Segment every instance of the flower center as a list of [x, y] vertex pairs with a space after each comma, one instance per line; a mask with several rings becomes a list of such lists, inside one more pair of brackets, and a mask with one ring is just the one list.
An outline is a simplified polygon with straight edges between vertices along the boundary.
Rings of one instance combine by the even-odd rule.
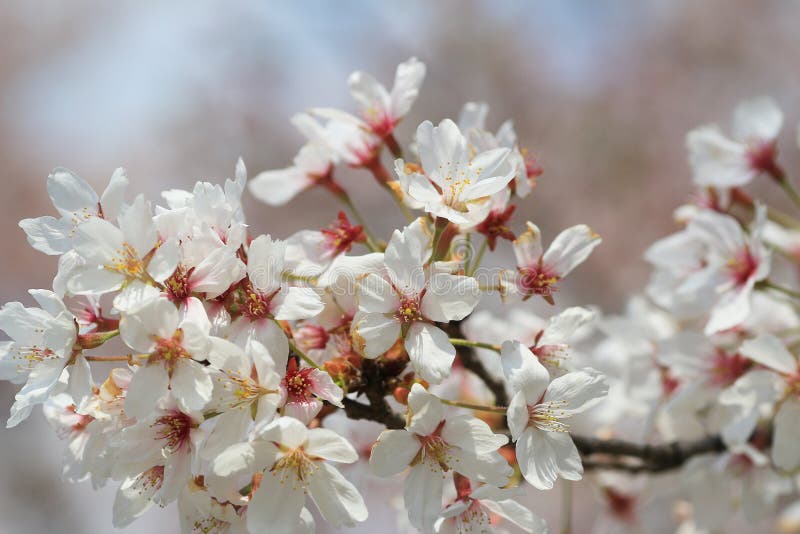
[[312, 368], [307, 368], [300, 370], [293, 370], [289, 368], [286, 375], [283, 380], [283, 384], [286, 389], [288, 398], [293, 401], [300, 401], [307, 400], [310, 396], [310, 392], [313, 385], [310, 375], [313, 370]]
[[733, 280], [738, 288], [745, 285], [749, 279], [753, 276], [758, 267], [758, 260], [752, 254], [748, 248], [745, 248], [740, 251], [732, 258], [728, 260], [726, 267], [728, 274]]
[[182, 346], [183, 336], [183, 331], [179, 327], [175, 332], [171, 338], [156, 338], [156, 347], [149, 357], [147, 363], [150, 364], [158, 362], [165, 362], [171, 371], [176, 361], [182, 358], [191, 358], [190, 353]]
[[172, 411], [160, 417], [151, 425], [156, 431], [156, 438], [165, 442], [164, 449], [171, 454], [183, 449], [189, 445], [190, 441], [190, 434], [194, 424], [189, 416], [179, 411]]
[[233, 397], [232, 401], [228, 403], [231, 408], [242, 407], [249, 404], [263, 396], [269, 394], [277, 394], [278, 391], [266, 388], [262, 386], [252, 378], [235, 371], [224, 371], [229, 380], [223, 386]]
[[422, 316], [420, 310], [420, 296], [410, 296], [402, 295], [395, 316], [396, 319], [404, 323], [410, 323], [419, 320]]
[[279, 290], [279, 289], [269, 294], [264, 294], [249, 287], [245, 290], [244, 297], [241, 302], [243, 313], [252, 320], [264, 319], [270, 317], [271, 305], [272, 300]]
[[124, 242], [121, 248], [116, 250], [114, 255], [110, 261], [105, 267], [110, 270], [118, 273], [130, 278], [138, 278], [142, 276], [144, 272], [144, 263], [139, 257], [137, 252], [131, 244]]
[[551, 432], [569, 432], [569, 426], [561, 420], [570, 416], [570, 414], [566, 413], [563, 408], [568, 404], [566, 400], [555, 400], [533, 405], [528, 405], [529, 424], [543, 430]]
[[34, 345], [27, 347], [17, 347], [11, 358], [17, 362], [17, 372], [22, 372], [31, 370], [39, 363], [46, 360], [59, 359], [59, 355], [50, 348]]
[[289, 481], [292, 483], [293, 489], [297, 489], [296, 484], [304, 485], [309, 476], [315, 472], [318, 468], [314, 461], [309, 457], [301, 447], [287, 451], [285, 455], [276, 461], [270, 472], [275, 476], [279, 477], [281, 485]]
[[415, 435], [422, 446], [410, 465], [413, 466], [422, 463], [427, 463], [431, 467], [437, 466], [443, 471], [448, 471], [454, 459], [448, 452], [453, 447], [441, 437], [441, 432], [445, 422], [443, 420], [432, 433], [426, 436]]
[[559, 280], [559, 276], [550, 268], [540, 263], [529, 267], [519, 268], [519, 286], [523, 293], [527, 295], [539, 295], [545, 297], [551, 297], [553, 292], [557, 291], [555, 285]]
[[175, 271], [170, 278], [165, 281], [165, 285], [170, 299], [174, 301], [180, 301], [185, 299], [190, 296], [191, 290], [189, 280], [194, 268], [187, 269], [182, 265], [179, 264]]
[[714, 356], [711, 369], [711, 380], [713, 384], [723, 387], [731, 385], [740, 377], [748, 371], [752, 365], [752, 361], [744, 357], [737, 353], [730, 355], [722, 350], [717, 350]]

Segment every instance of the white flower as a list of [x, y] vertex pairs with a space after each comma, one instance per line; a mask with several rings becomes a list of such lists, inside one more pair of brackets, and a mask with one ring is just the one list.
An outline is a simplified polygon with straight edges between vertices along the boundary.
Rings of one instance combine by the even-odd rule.
[[[78, 332], [76, 320], [58, 296], [48, 290], [29, 290], [41, 308], [27, 308], [18, 302], [7, 303], [0, 310], [0, 327], [12, 340], [0, 343], [0, 379], [8, 380], [16, 384], [26, 384], [16, 395], [7, 426], [12, 428], [27, 418], [35, 405], [43, 403], [56, 387], [65, 368], [71, 363]], [[77, 398], [81, 398], [88, 393], [89, 366], [79, 351], [75, 356], [70, 381]]]
[[341, 388], [334, 383], [330, 375], [326, 372], [316, 368], [308, 367], [300, 369], [293, 358], [289, 363], [284, 377], [281, 383], [281, 388], [283, 399], [284, 415], [296, 418], [305, 424], [309, 424], [323, 407], [323, 400], [341, 408], [344, 394]]
[[771, 174], [777, 179], [783, 179], [780, 169], [775, 164], [776, 148], [776, 139], [782, 126], [783, 116], [780, 110], [772, 99], [763, 97], [743, 102], [735, 109], [733, 119], [733, 138], [726, 137], [716, 125], [709, 125], [698, 128], [688, 133], [686, 141], [695, 184], [702, 187], [710, 186], [724, 188], [738, 187], [746, 184], [763, 172]]
[[163, 506], [175, 500], [191, 479], [198, 446], [204, 435], [200, 425], [202, 418], [195, 418], [181, 411], [169, 402], [165, 402], [163, 406], [148, 417], [125, 429], [121, 432], [122, 444], [115, 466], [115, 478], [124, 478], [115, 498], [113, 513], [113, 525], [118, 528], [128, 525], [143, 513], [154, 503]]
[[314, 110], [318, 115], [345, 122], [350, 122], [382, 139], [392, 134], [394, 129], [410, 110], [417, 97], [426, 73], [426, 65], [413, 57], [397, 66], [393, 88], [389, 91], [370, 74], [360, 71], [353, 72], [350, 76], [348, 82], [352, 96], [358, 105], [360, 118], [335, 109], [319, 108]]
[[541, 240], [541, 233], [535, 224], [528, 222], [526, 231], [513, 242], [513, 246], [517, 264], [517, 289], [526, 298], [535, 295], [539, 295], [552, 304], [553, 302], [552, 293], [558, 289], [554, 286], [579, 265], [586, 260], [591, 253], [603, 240], [586, 225], [578, 225], [565, 229], [555, 238], [545, 252]]
[[[419, 125], [416, 136], [420, 158], [424, 173], [401, 174], [403, 190], [412, 200], [422, 204], [427, 212], [460, 225], [474, 224], [485, 218], [490, 207], [487, 198], [505, 188], [515, 175], [513, 169], [505, 164], [510, 151], [506, 148], [499, 148], [483, 151], [473, 155], [470, 150], [466, 139], [453, 121], [445, 119], [436, 127], [428, 120]], [[395, 168], [403, 168], [397, 162]]]
[[260, 201], [273, 206], [284, 205], [294, 198], [299, 193], [316, 185], [328, 187], [336, 194], [339, 190], [332, 178], [333, 167], [338, 161], [338, 156], [329, 142], [325, 128], [307, 114], [299, 114], [292, 117], [292, 122], [309, 140], [299, 151], [290, 167], [277, 170], [264, 171], [253, 178], [247, 185], [252, 195]]
[[19, 226], [26, 232], [29, 243], [35, 249], [50, 255], [59, 255], [67, 253], [72, 249], [77, 226], [92, 218], [103, 218], [114, 221], [122, 205], [125, 190], [129, 182], [123, 168], [116, 169], [101, 197], [82, 179], [67, 169], [57, 168], [49, 175], [47, 181], [47, 189], [54, 206], [60, 214], [60, 218], [46, 216], [20, 221]]
[[213, 383], [207, 368], [199, 362], [207, 358], [212, 341], [208, 334], [209, 323], [207, 319], [198, 321], [193, 316], [181, 317], [174, 304], [164, 298], [158, 298], [134, 313], [123, 316], [120, 325], [120, 334], [125, 343], [146, 358], [135, 371], [125, 402], [125, 410], [127, 414], [138, 419], [145, 418], [153, 411], [161, 398], [169, 391], [183, 412], [198, 414], [212, 398]]
[[255, 339], [265, 346], [278, 367], [285, 363], [288, 353], [288, 342], [286, 336], [275, 320], [294, 320], [311, 318], [318, 314], [324, 307], [318, 294], [311, 288], [290, 286], [283, 278], [285, 267], [286, 242], [274, 240], [269, 235], [262, 235], [252, 241], [247, 251], [247, 281], [237, 295], [240, 314], [231, 325], [230, 338], [245, 346], [249, 339]]
[[453, 475], [458, 494], [455, 502], [445, 508], [435, 526], [436, 534], [453, 534], [467, 532], [495, 533], [496, 531], [492, 524], [492, 515], [498, 516], [511, 522], [526, 532], [538, 534], [546, 534], [547, 530], [546, 522], [534, 514], [514, 499], [523, 493], [516, 488], [502, 489], [489, 485], [483, 485], [473, 490], [468, 479], [459, 475]]
[[75, 249], [83, 262], [72, 271], [67, 287], [73, 294], [99, 295], [120, 289], [124, 284], [135, 281], [148, 282], [151, 278], [158, 283], [162, 282], [174, 272], [179, 260], [178, 244], [172, 240], [161, 244], [153, 219], [149, 203], [140, 195], [134, 200], [133, 204], [124, 209], [118, 219], [119, 227], [104, 219], [91, 218], [78, 227]]
[[408, 405], [413, 415], [405, 430], [387, 430], [382, 433], [372, 450], [370, 458], [370, 465], [374, 474], [383, 477], [393, 476], [410, 467], [404, 486], [404, 498], [411, 524], [422, 530], [431, 530], [441, 510], [444, 474], [451, 470], [474, 480], [497, 486], [505, 485], [512, 470], [497, 450], [508, 442], [508, 437], [493, 433], [486, 423], [469, 415], [445, 416], [444, 407], [440, 400], [428, 392], [419, 384], [414, 384], [408, 397]]
[[390, 349], [399, 338], [403, 338], [405, 348], [414, 367], [421, 377], [433, 383], [439, 383], [448, 374], [455, 356], [455, 350], [447, 334], [433, 323], [462, 319], [472, 312], [478, 301], [480, 293], [475, 278], [431, 271], [424, 266], [430, 252], [428, 234], [420, 218], [401, 231], [395, 231], [384, 255], [387, 277], [370, 273], [358, 282], [357, 291], [359, 309], [353, 321], [352, 334], [355, 347], [367, 358], [376, 358]]
[[229, 447], [213, 460], [212, 469], [217, 476], [227, 477], [239, 473], [250, 473], [264, 469], [263, 477], [247, 508], [247, 526], [251, 533], [262, 532], [293, 533], [308, 493], [324, 518], [335, 527], [350, 526], [367, 519], [367, 510], [359, 491], [327, 462], [352, 463], [358, 459], [358, 454], [346, 440], [331, 430], [319, 428], [308, 429], [299, 421], [290, 417], [281, 417], [257, 432], [255, 439]]
[[517, 442], [516, 449], [517, 457], [521, 471], [526, 480], [538, 489], [551, 489], [558, 476], [568, 480], [581, 480], [583, 472], [580, 456], [569, 434], [568, 418], [586, 410], [607, 394], [608, 388], [605, 378], [595, 371], [590, 369], [568, 373], [551, 381], [547, 371], [529, 349], [517, 341], [503, 343], [501, 355], [508, 382], [514, 394], [508, 408], [507, 417], [512, 439]]
[[730, 442], [744, 442], [749, 438], [763, 412], [759, 408], [762, 403], [771, 404], [777, 402], [774, 416], [771, 454], [774, 465], [779, 469], [790, 472], [800, 467], [800, 449], [796, 446], [800, 435], [800, 400], [798, 396], [800, 380], [800, 367], [796, 358], [786, 347], [780, 339], [770, 334], [762, 334], [755, 338], [744, 342], [739, 352], [765, 368], [751, 371], [738, 380], [720, 399], [724, 404], [740, 406], [739, 416], [732, 421], [724, 434]]

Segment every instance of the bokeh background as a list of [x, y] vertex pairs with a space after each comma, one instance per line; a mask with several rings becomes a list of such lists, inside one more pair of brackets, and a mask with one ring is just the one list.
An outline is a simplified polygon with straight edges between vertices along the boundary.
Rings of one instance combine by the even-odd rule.
[[[640, 257], [647, 244], [672, 229], [671, 211], [691, 193], [683, 143], [686, 130], [711, 120], [726, 123], [737, 100], [763, 94], [775, 96], [787, 115], [781, 158], [790, 172], [800, 172], [795, 138], [800, 86], [800, 3], [745, 0], [614, 2], [415, 1], [395, 2], [110, 2], [10, 0], [0, 6], [0, 181], [0, 297], [29, 303], [26, 288], [50, 287], [55, 261], [30, 249], [17, 223], [21, 218], [53, 212], [45, 191], [45, 178], [54, 166], [68, 167], [102, 190], [115, 167], [127, 167], [132, 191], [155, 196], [160, 189], [190, 186], [196, 180], [229, 177], [240, 155], [252, 173], [289, 164], [302, 139], [287, 122], [291, 114], [319, 104], [353, 109], [345, 82], [350, 71], [362, 68], [390, 85], [396, 64], [414, 54], [428, 64], [428, 74], [419, 101], [398, 134], [405, 143], [420, 120], [455, 117], [464, 101], [483, 100], [491, 104], [490, 125], [512, 117], [524, 145], [540, 158], [545, 171], [534, 194], [517, 208], [520, 219], [532, 219], [550, 236], [570, 224], [589, 223], [606, 241], [589, 263], [572, 276], [563, 301], [596, 304], [619, 311], [628, 293], [642, 287], [648, 272]], [[94, 493], [88, 485], [68, 486], [59, 482], [61, 445], [38, 413], [17, 430], [0, 430], [0, 533], [109, 532], [113, 487]], [[248, 218], [255, 231], [284, 237], [297, 229], [325, 226], [338, 210], [324, 191], [311, 191], [286, 208], [268, 208], [247, 199]], [[382, 235], [401, 222], [385, 215], [389, 201], [366, 173], [350, 172], [342, 180]], [[153, 510], [124, 533], [177, 532], [175, 510]], [[590, 493], [576, 515], [576, 531], [584, 532], [593, 515]], [[13, 387], [0, 386], [0, 412], [6, 412], [13, 399]], [[539, 511], [553, 509], [551, 497], [541, 497]]]

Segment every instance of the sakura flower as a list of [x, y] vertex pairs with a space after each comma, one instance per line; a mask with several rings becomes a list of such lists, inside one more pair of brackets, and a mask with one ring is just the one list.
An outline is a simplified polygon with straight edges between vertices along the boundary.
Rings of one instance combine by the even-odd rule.
[[[800, 431], [800, 367], [796, 358], [776, 336], [769, 334], [762, 334], [755, 338], [744, 342], [740, 348], [741, 353], [761, 365], [765, 369], [752, 371], [738, 380], [721, 400], [725, 404], [744, 407], [751, 406], [756, 409], [755, 400], [775, 403], [771, 455], [774, 465], [780, 469], [790, 472], [800, 467], [800, 452], [796, 445]], [[741, 440], [748, 440], [761, 414], [755, 410], [742, 410], [739, 417], [732, 422], [733, 428], [729, 428], [726, 434], [729, 438], [736, 436]]]
[[118, 475], [124, 478], [115, 498], [113, 513], [114, 526], [119, 528], [129, 524], [143, 513], [154, 503], [165, 505], [175, 500], [192, 477], [192, 470], [199, 444], [205, 434], [200, 427], [201, 420], [181, 411], [174, 405], [167, 401], [149, 417], [121, 431], [123, 443], [115, 469]]
[[0, 343], [0, 378], [24, 385], [16, 395], [7, 424], [10, 429], [29, 417], [34, 406], [43, 403], [57, 386], [62, 373], [68, 365], [72, 364], [70, 381], [77, 397], [88, 393], [89, 369], [86, 361], [75, 348], [78, 332], [75, 318], [60, 299], [53, 292], [45, 290], [29, 290], [30, 295], [39, 303], [40, 308], [27, 308], [18, 302], [7, 303], [0, 310], [0, 327], [12, 340]]
[[300, 517], [307, 495], [311, 497], [323, 517], [335, 527], [350, 526], [367, 519], [367, 510], [357, 489], [326, 461], [341, 463], [354, 463], [359, 455], [348, 442], [331, 430], [319, 428], [308, 429], [299, 421], [290, 417], [282, 417], [257, 431], [255, 439], [229, 447], [213, 460], [212, 468], [215, 475], [226, 477], [239, 473], [249, 473], [264, 470], [261, 480], [248, 505], [246, 522], [249, 532], [293, 533]]
[[341, 194], [342, 190], [333, 179], [333, 167], [339, 160], [339, 156], [330, 144], [331, 135], [312, 117], [306, 114], [299, 114], [292, 117], [292, 122], [309, 140], [300, 150], [295, 157], [292, 165], [283, 169], [266, 171], [257, 175], [249, 182], [248, 187], [252, 195], [262, 202], [274, 206], [286, 204], [298, 194], [316, 185], [325, 187], [335, 194]]
[[420, 218], [401, 232], [396, 230], [385, 252], [386, 276], [367, 274], [357, 284], [358, 312], [353, 320], [352, 335], [357, 349], [367, 358], [377, 358], [390, 349], [399, 337], [403, 339], [405, 348], [416, 371], [426, 380], [433, 383], [441, 382], [450, 369], [455, 356], [455, 349], [444, 331], [435, 326], [433, 322], [445, 322], [465, 318], [477, 304], [479, 296], [478, 284], [474, 278], [427, 270], [424, 265], [429, 254], [428, 235]]
[[286, 243], [264, 235], [257, 238], [251, 242], [247, 252], [247, 277], [246, 282], [236, 296], [241, 315], [237, 317], [231, 326], [230, 337], [243, 345], [250, 339], [255, 339], [266, 347], [270, 355], [276, 362], [285, 361], [288, 353], [288, 339], [275, 320], [294, 320], [310, 318], [318, 314], [323, 308], [320, 298], [312, 288], [292, 286], [282, 279], [285, 268]]
[[67, 169], [57, 168], [49, 175], [47, 181], [47, 189], [54, 206], [61, 216], [57, 219], [51, 216], [45, 216], [32, 219], [24, 219], [18, 224], [26, 233], [28, 240], [32, 247], [46, 254], [61, 255], [70, 251], [74, 245], [77, 226], [92, 218], [103, 218], [114, 221], [122, 206], [124, 193], [128, 183], [124, 168], [119, 168], [115, 170], [102, 196], [98, 196], [89, 184]]
[[75, 294], [90, 295], [99, 295], [120, 289], [124, 285], [133, 281], [148, 282], [152, 280], [161, 283], [174, 272], [178, 262], [177, 242], [171, 241], [161, 243], [153, 221], [149, 203], [140, 195], [132, 205], [123, 210], [118, 219], [119, 227], [104, 219], [91, 218], [78, 227], [75, 248], [83, 263], [72, 271], [68, 284], [69, 291]]
[[[756, 283], [766, 278], [770, 271], [771, 254], [761, 239], [766, 213], [765, 207], [761, 206], [756, 209], [756, 216], [748, 235], [733, 217], [710, 211], [704, 211], [696, 215], [685, 230], [689, 237], [698, 240], [704, 248], [702, 267], [692, 272], [677, 285], [676, 293], [699, 299], [710, 294], [714, 295], [705, 305], [712, 304], [711, 312], [704, 332], [709, 335], [737, 326], [746, 320], [750, 314], [753, 290]], [[664, 258], [665, 265], [670, 260]]]
[[417, 529], [431, 531], [441, 510], [444, 474], [451, 470], [474, 480], [497, 486], [505, 485], [512, 470], [497, 450], [508, 441], [507, 437], [493, 433], [486, 423], [469, 415], [446, 416], [442, 402], [419, 384], [413, 384], [408, 397], [408, 406], [412, 414], [405, 430], [387, 430], [382, 433], [373, 448], [370, 458], [370, 465], [374, 474], [383, 477], [393, 476], [410, 467], [404, 483], [404, 497], [409, 519]]
[[547, 533], [547, 526], [544, 520], [536, 516], [532, 512], [512, 498], [518, 496], [523, 492], [513, 489], [502, 489], [489, 485], [482, 485], [477, 488], [472, 487], [468, 478], [455, 473], [454, 480], [457, 491], [457, 496], [455, 502], [446, 507], [442, 512], [435, 529], [438, 534], [457, 533], [474, 531], [479, 532], [494, 533], [492, 516], [498, 516], [511, 522], [526, 532], [540, 534]]
[[506, 187], [513, 177], [513, 170], [505, 164], [509, 154], [509, 148], [498, 148], [479, 152], [473, 155], [470, 151], [467, 140], [453, 121], [445, 119], [436, 127], [429, 121], [422, 122], [417, 130], [417, 141], [422, 167], [425, 174], [419, 173], [404, 176], [403, 190], [411, 199], [424, 205], [425, 211], [460, 225], [477, 223], [485, 218], [489, 207], [485, 199]]
[[311, 367], [299, 369], [296, 360], [292, 359], [289, 363], [286, 373], [281, 383], [281, 389], [284, 399], [284, 415], [296, 418], [305, 424], [309, 424], [322, 408], [324, 399], [337, 407], [343, 407], [342, 400], [344, 395], [340, 387], [335, 384], [328, 373], [316, 368]]
[[605, 378], [595, 371], [590, 369], [568, 373], [551, 381], [547, 372], [530, 350], [518, 342], [505, 342], [502, 347], [501, 357], [509, 384], [514, 394], [508, 408], [507, 417], [512, 440], [517, 442], [516, 451], [521, 471], [526, 480], [538, 489], [551, 489], [558, 476], [567, 480], [580, 480], [584, 471], [579, 454], [569, 434], [568, 419], [574, 415], [583, 412], [607, 394], [608, 388]]
[[382, 139], [392, 135], [394, 129], [409, 111], [417, 97], [426, 72], [425, 64], [413, 57], [397, 66], [393, 88], [389, 91], [370, 74], [360, 71], [353, 72], [350, 76], [348, 82], [351, 94], [358, 104], [360, 118], [334, 109], [320, 108], [314, 110], [318, 115], [345, 122], [352, 122]]
[[306, 230], [296, 233], [287, 240], [286, 255], [287, 266], [296, 276], [317, 276], [330, 266], [336, 258], [350, 251], [354, 244], [366, 242], [366, 236], [361, 225], [353, 225], [344, 213], [340, 211], [336, 220], [327, 227], [318, 231]]
[[521, 198], [526, 197], [532, 190], [536, 177], [540, 175], [541, 171], [530, 158], [526, 158], [527, 153], [519, 147], [518, 139], [512, 121], [505, 121], [495, 134], [486, 130], [486, 119], [489, 109], [486, 103], [467, 102], [462, 108], [458, 122], [459, 129], [465, 134], [475, 152], [479, 152], [496, 148], [508, 148], [510, 152], [506, 164], [513, 170], [514, 180], [511, 184], [516, 194]]
[[[214, 378], [215, 393], [205, 409], [220, 413], [214, 419], [214, 425], [203, 447], [203, 456], [210, 458], [225, 448], [243, 439], [252, 422], [263, 425], [271, 421], [275, 415], [281, 399], [282, 393], [280, 388], [281, 378], [275, 363], [264, 346], [257, 341], [251, 339], [244, 349], [224, 339], [212, 338], [208, 358], [211, 367], [220, 371]], [[285, 361], [279, 363], [281, 373], [285, 368]]]
[[783, 114], [772, 99], [762, 97], [743, 102], [735, 109], [733, 117], [733, 138], [726, 137], [716, 125], [703, 126], [688, 133], [686, 141], [695, 184], [702, 187], [710, 186], [724, 188], [730, 188], [745, 185], [762, 173], [767, 173], [779, 180], [783, 180], [783, 173], [777, 165], [775, 159], [777, 150], [776, 139], [783, 123]]
[[207, 358], [211, 343], [208, 333], [209, 323], [189, 316], [182, 319], [178, 311], [170, 301], [164, 298], [158, 298], [134, 313], [125, 315], [121, 320], [120, 333], [126, 344], [146, 358], [134, 374], [125, 402], [125, 410], [129, 415], [138, 419], [147, 417], [166, 393], [170, 391], [179, 407], [185, 412], [195, 414], [202, 410], [211, 399], [213, 386], [209, 372], [200, 362]]
[[213, 496], [194, 479], [189, 484], [188, 490], [181, 493], [178, 499], [178, 508], [180, 516], [182, 532], [210, 534], [247, 534], [244, 513], [244, 503], [225, 501], [221, 502]]
[[556, 284], [572, 271], [576, 267], [585, 261], [591, 253], [601, 242], [601, 238], [586, 225], [573, 226], [561, 232], [553, 241], [546, 251], [543, 250], [539, 228], [535, 224], [528, 222], [526, 231], [517, 238], [513, 244], [518, 269], [517, 286], [518, 290], [526, 299], [533, 295], [539, 295], [552, 304], [553, 300], [552, 294], [557, 290]]

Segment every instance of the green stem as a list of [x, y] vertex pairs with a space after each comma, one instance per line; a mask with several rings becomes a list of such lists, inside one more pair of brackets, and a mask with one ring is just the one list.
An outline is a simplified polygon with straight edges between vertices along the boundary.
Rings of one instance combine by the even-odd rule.
[[481, 342], [458, 338], [450, 338], [449, 340], [453, 346], [461, 346], [475, 348], [481, 348], [491, 350], [500, 353], [501, 349], [499, 345]]
[[460, 407], [476, 411], [482, 411], [496, 413], [506, 413], [507, 408], [498, 406], [496, 407], [492, 406], [480, 405], [462, 402], [458, 401], [454, 401], [443, 399], [438, 399], [443, 403], [452, 406]]
[[306, 354], [297, 347], [293, 340], [288, 340], [289, 346], [292, 352], [293, 352], [297, 355], [305, 362], [310, 366], [314, 368], [319, 369], [320, 368], [318, 364]]
[[774, 290], [782, 293], [793, 298], [800, 299], [800, 292], [778, 285], [774, 283], [769, 280], [765, 280], [759, 283], [760, 288], [761, 287]]
[[388, 147], [392, 154], [396, 158], [403, 158], [403, 152], [401, 147], [392, 133], [384, 139], [387, 147]]
[[562, 515], [561, 534], [571, 534], [572, 530], [572, 512], [573, 490], [573, 486], [571, 482], [566, 480], [562, 480]]
[[439, 243], [443, 234], [449, 223], [447, 219], [440, 217], [436, 217], [434, 224], [434, 235], [432, 241], [432, 249], [429, 264], [442, 259], [442, 255], [439, 251]]
[[488, 244], [488, 240], [485, 239], [482, 244], [479, 250], [471, 269], [467, 274], [469, 276], [473, 276], [474, 274], [480, 266]]
[[796, 207], [800, 208], [800, 194], [786, 177], [782, 177], [778, 182], [779, 184]]

